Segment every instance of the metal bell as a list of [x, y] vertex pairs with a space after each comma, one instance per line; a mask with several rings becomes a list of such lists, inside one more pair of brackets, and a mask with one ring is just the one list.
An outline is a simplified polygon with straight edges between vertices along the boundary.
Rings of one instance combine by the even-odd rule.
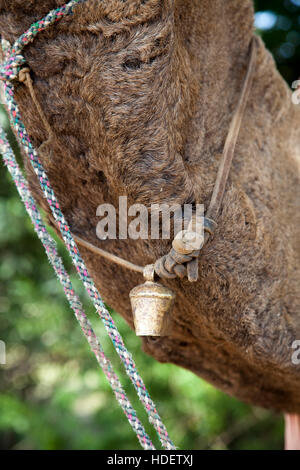
[[130, 297], [133, 313], [134, 323], [137, 336], [154, 336], [152, 337], [167, 336], [170, 334], [170, 328], [171, 324], [170, 317], [171, 310], [175, 299], [175, 293], [170, 289], [158, 283], [154, 282], [154, 265], [150, 265], [145, 267], [144, 273], [145, 283], [134, 288], [130, 293]]

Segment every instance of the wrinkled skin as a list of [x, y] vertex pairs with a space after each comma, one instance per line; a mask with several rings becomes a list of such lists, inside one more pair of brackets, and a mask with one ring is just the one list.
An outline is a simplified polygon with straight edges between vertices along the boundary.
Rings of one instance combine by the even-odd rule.
[[[48, 137], [24, 84], [17, 87], [16, 94], [27, 128], [40, 155], [72, 231], [95, 244], [138, 264], [150, 263], [169, 250], [171, 241], [99, 241], [96, 236], [96, 208], [103, 202], [118, 205], [119, 195], [127, 195], [130, 203], [204, 203], [206, 207], [209, 202], [229, 124], [238, 101], [249, 58], [249, 46], [253, 33], [253, 8], [251, 0], [96, 0], [89, 0], [77, 7], [75, 13], [41, 34], [25, 51], [37, 94], [55, 135]], [[291, 102], [291, 93], [276, 69], [273, 59], [260, 40], [253, 88], [245, 114], [215, 236], [204, 248], [199, 259], [199, 280], [195, 284], [179, 280], [163, 281], [177, 293], [172, 336], [153, 341], [144, 338], [143, 345], [146, 352], [163, 362], [171, 362], [191, 370], [228, 393], [248, 402], [285, 412], [300, 413], [300, 366], [292, 363], [292, 343], [300, 337], [300, 109]], [[130, 289], [143, 281], [139, 275], [116, 266], [82, 249], [82, 254], [103, 298], [133, 326], [128, 296]], [[0, 0], [0, 30], [4, 38], [12, 42], [33, 22], [64, 1]], [[31, 169], [26, 163], [30, 183], [42, 207], [48, 210]]]

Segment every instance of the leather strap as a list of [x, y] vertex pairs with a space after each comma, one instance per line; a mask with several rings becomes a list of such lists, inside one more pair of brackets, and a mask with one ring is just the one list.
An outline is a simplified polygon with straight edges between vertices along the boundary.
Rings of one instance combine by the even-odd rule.
[[231, 123], [224, 147], [223, 153], [218, 172], [210, 204], [206, 214], [208, 218], [215, 220], [217, 218], [224, 196], [226, 185], [228, 180], [238, 138], [243, 118], [253, 82], [257, 55], [257, 38], [254, 36], [251, 43], [251, 54], [247, 73], [238, 105]]

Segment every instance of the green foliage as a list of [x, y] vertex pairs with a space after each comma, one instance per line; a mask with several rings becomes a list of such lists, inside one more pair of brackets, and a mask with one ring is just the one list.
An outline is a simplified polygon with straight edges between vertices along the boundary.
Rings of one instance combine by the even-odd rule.
[[[264, 28], [260, 31], [267, 46], [274, 56], [277, 62], [278, 68], [289, 84], [300, 77], [300, 0], [255, 0], [257, 25], [264, 25]], [[267, 13], [268, 16], [261, 17], [261, 13]]]
[[[56, 280], [40, 244], [34, 232], [8, 173], [1, 162], [0, 167], [0, 310], [1, 320], [0, 339], [5, 341], [7, 349], [7, 364], [0, 367], [0, 448], [7, 449], [139, 449], [138, 443], [93, 356], [67, 303], [62, 289]], [[182, 449], [282, 449], [283, 433], [282, 418], [264, 410], [251, 407], [223, 394], [189, 372], [171, 365], [161, 365], [141, 352], [140, 341], [119, 316], [114, 314], [116, 322], [133, 356], [174, 442]], [[299, 34], [300, 0], [258, 0], [256, 4], [257, 11], [272, 11], [276, 15], [273, 27], [260, 31], [274, 55], [281, 71], [289, 82], [298, 77], [300, 73], [297, 67], [300, 62]], [[67, 265], [72, 274], [72, 280], [77, 287], [88, 314], [107, 354], [111, 358], [134, 405], [157, 446], [158, 442], [130, 383], [123, 370], [98, 317], [89, 303], [62, 245], [58, 242]], [[283, 44], [294, 42], [294, 48], [281, 49]], [[2, 123], [5, 118], [3, 109], [0, 115]], [[290, 49], [289, 55], [283, 52]]]

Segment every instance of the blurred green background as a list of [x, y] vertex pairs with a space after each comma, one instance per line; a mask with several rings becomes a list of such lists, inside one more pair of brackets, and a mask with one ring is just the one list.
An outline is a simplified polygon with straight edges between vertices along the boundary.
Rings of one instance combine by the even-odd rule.
[[[0, 339], [5, 341], [7, 349], [7, 365], [0, 365], [0, 449], [139, 449], [139, 445], [122, 411], [119, 407], [83, 336], [34, 232], [8, 173], [0, 162], [0, 312], [1, 316]], [[191, 373], [171, 365], [159, 364], [141, 352], [139, 340], [118, 315], [114, 315], [119, 328], [170, 433], [177, 446], [182, 449], [283, 449], [283, 419], [263, 409], [250, 407], [218, 391]], [[290, 84], [300, 76], [300, 0], [257, 0], [256, 5], [256, 26], [274, 55], [281, 73]], [[73, 274], [71, 279], [78, 288], [87, 311], [108, 355], [112, 360], [131, 399], [158, 448], [157, 440], [136, 397], [132, 386], [124, 375], [123, 371], [103, 328], [73, 270], [61, 244], [60, 250]], [[0, 113], [1, 124], [8, 126], [3, 109]]]

